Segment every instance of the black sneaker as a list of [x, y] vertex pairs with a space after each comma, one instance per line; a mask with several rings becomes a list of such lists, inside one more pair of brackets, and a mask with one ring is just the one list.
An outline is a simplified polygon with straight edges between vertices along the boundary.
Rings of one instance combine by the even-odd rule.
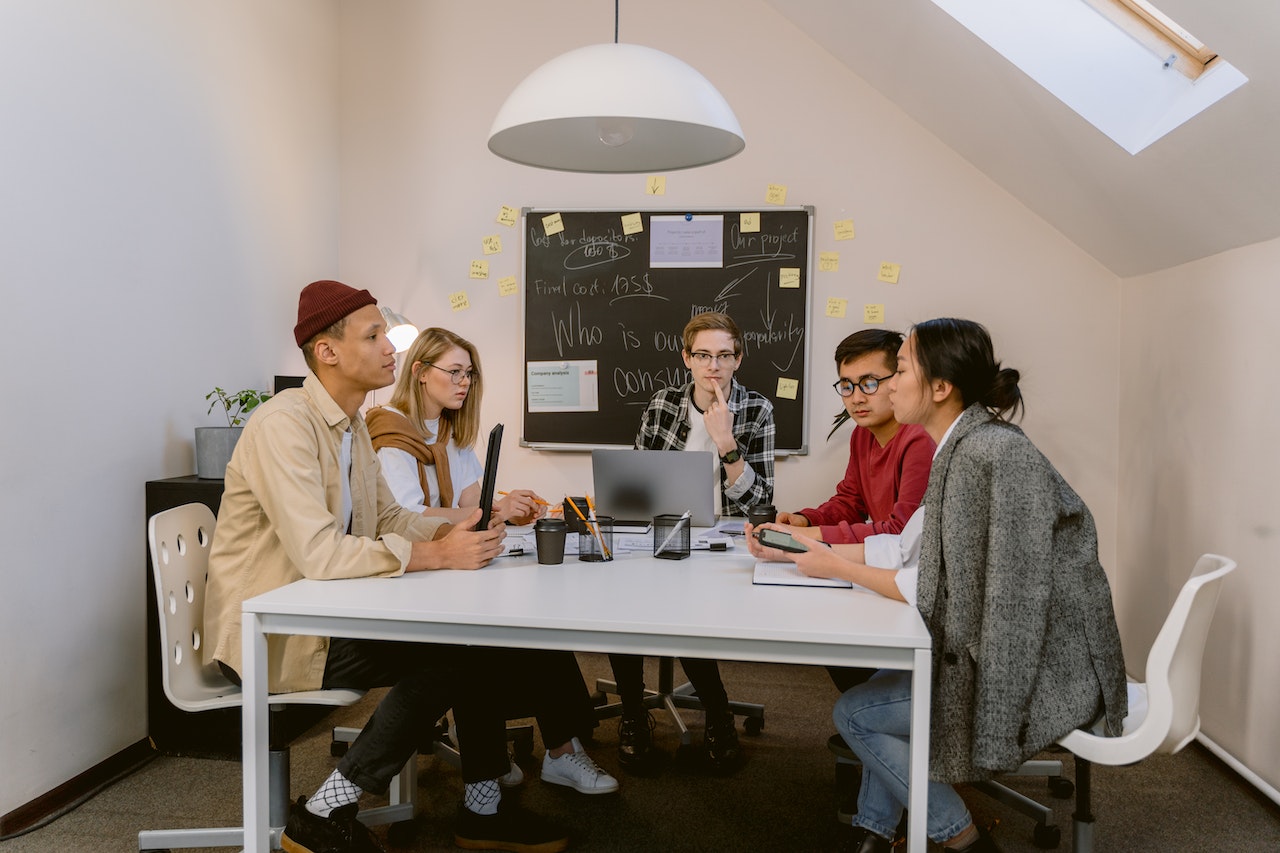
[[499, 806], [498, 813], [491, 815], [481, 815], [460, 806], [454, 841], [458, 847], [471, 850], [500, 850], [515, 853], [558, 853], [569, 846], [569, 834], [563, 828], [538, 816], [503, 802]]
[[651, 714], [646, 711], [642, 716], [622, 715], [618, 728], [619, 743], [618, 750], [619, 765], [628, 772], [642, 774], [653, 771], [658, 763], [659, 753], [653, 746], [652, 737], [655, 724]]
[[732, 713], [727, 713], [707, 716], [704, 732], [703, 749], [704, 756], [712, 772], [723, 775], [735, 772], [739, 767], [741, 759], [741, 751]]
[[305, 797], [301, 797], [291, 806], [289, 818], [281, 838], [281, 849], [287, 853], [383, 853], [383, 849], [368, 829], [357, 818], [358, 806], [353, 804], [334, 809], [328, 818], [322, 818], [307, 810]]

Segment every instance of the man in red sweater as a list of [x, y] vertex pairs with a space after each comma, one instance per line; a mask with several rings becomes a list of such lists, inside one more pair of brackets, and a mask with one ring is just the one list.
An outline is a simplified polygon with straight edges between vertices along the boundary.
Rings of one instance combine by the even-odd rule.
[[833, 386], [840, 395], [848, 418], [856, 423], [850, 439], [850, 453], [847, 469], [833, 496], [817, 507], [779, 514], [778, 523], [804, 529], [804, 535], [831, 543], [860, 543], [869, 535], [900, 532], [920, 503], [926, 490], [935, 444], [920, 425], [901, 425], [895, 419], [885, 384], [897, 369], [897, 352], [903, 339], [899, 332], [868, 328], [847, 336], [834, 351], [839, 379]]

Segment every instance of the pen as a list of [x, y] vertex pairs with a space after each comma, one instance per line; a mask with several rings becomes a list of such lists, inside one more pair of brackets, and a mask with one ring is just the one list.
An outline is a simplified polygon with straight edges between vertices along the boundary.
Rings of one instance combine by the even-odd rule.
[[[536, 504], [544, 506], [550, 506], [550, 504], [546, 501], [536, 497], [531, 497], [531, 500]], [[509, 496], [511, 492], [505, 491], [499, 491], [498, 494], [504, 496]]]
[[601, 547], [602, 554], [611, 560], [611, 554], [606, 550], [601, 536], [597, 528], [590, 523], [572, 498], [565, 498], [587, 528], [589, 533], [596, 538]]
[[654, 552], [655, 556], [663, 552], [672, 541], [682, 526], [690, 517], [691, 513], [687, 510], [675, 523], [672, 529]]

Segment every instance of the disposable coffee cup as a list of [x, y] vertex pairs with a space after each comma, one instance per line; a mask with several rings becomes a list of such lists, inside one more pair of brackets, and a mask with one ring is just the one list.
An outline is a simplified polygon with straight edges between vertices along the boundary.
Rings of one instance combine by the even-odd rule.
[[534, 528], [538, 562], [542, 564], [563, 564], [568, 524], [560, 519], [542, 518], [535, 523]]
[[778, 514], [776, 508], [772, 505], [758, 505], [752, 507], [748, 510], [747, 517], [748, 523], [755, 527], [765, 523], [770, 523], [776, 521]]

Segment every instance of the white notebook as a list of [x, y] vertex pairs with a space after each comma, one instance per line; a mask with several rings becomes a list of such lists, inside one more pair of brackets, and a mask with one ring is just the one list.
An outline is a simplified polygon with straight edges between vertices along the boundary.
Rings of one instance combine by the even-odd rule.
[[781, 585], [850, 588], [855, 587], [852, 582], [841, 579], [810, 577], [799, 571], [793, 563], [786, 561], [776, 561], [758, 560], [755, 565], [752, 583], [764, 585]]

